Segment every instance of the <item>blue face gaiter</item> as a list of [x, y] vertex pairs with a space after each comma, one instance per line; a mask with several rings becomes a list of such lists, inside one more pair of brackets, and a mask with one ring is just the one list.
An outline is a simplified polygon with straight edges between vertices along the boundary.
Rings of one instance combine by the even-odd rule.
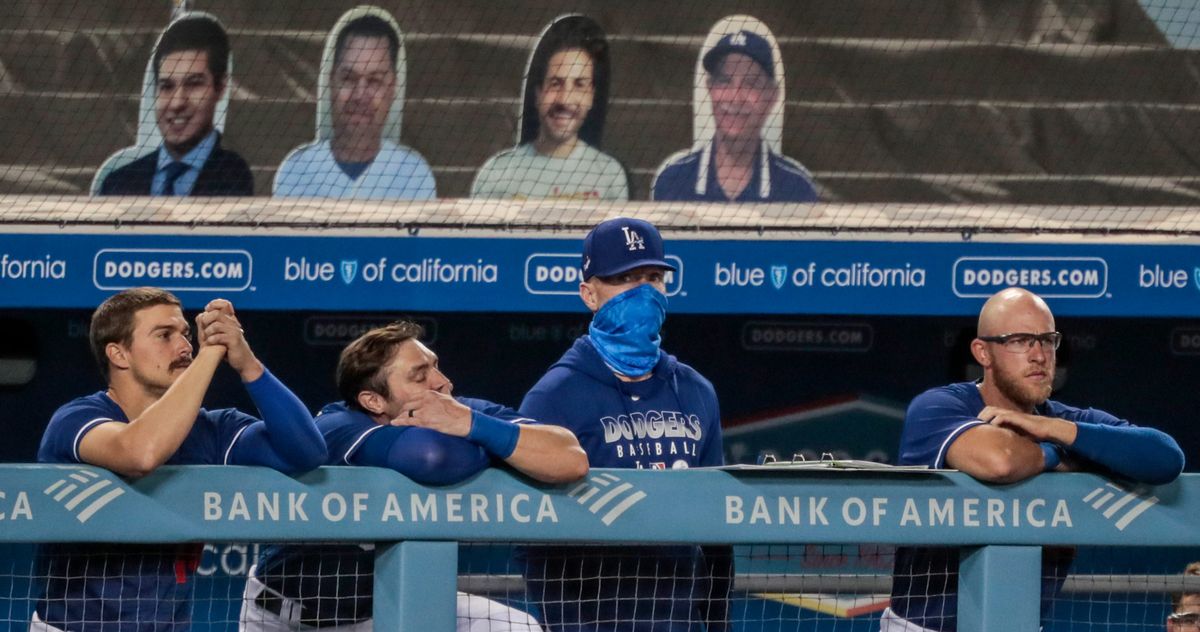
[[667, 298], [650, 284], [643, 284], [613, 297], [600, 308], [593, 317], [589, 330], [593, 344], [607, 365], [620, 374], [630, 377], [640, 377], [650, 373], [658, 361], [661, 338], [659, 333], [665, 319]]

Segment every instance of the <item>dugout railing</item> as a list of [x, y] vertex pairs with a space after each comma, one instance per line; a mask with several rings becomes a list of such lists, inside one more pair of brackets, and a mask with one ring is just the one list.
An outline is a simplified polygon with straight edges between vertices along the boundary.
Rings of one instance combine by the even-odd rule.
[[[377, 630], [453, 631], [459, 543], [523, 542], [662, 543], [942, 545], [962, 547], [958, 628], [963, 632], [1039, 629], [1040, 545], [1152, 547], [1200, 547], [1200, 476], [1186, 475], [1164, 487], [1131, 486], [1089, 474], [1048, 474], [1011, 486], [986, 486], [961, 473], [760, 469], [669, 471], [593, 470], [583, 481], [561, 486], [539, 485], [494, 468], [460, 485], [424, 488], [391, 471], [372, 468], [323, 468], [294, 479], [265, 469], [234, 467], [166, 467], [140, 480], [128, 481], [102, 469], [85, 466], [0, 465], [0, 542], [376, 542], [374, 609]], [[756, 578], [739, 577], [744, 587]]]

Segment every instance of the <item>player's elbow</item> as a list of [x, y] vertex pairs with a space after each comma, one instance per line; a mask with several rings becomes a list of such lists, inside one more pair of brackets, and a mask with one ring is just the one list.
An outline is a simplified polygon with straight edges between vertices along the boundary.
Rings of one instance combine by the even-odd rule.
[[1164, 454], [1157, 462], [1157, 466], [1140, 478], [1140, 482], [1152, 485], [1163, 485], [1174, 481], [1183, 471], [1185, 464], [1185, 457], [1178, 445], [1174, 445], [1168, 450], [1163, 450]]
[[[167, 450], [167, 446], [154, 443], [139, 444], [127, 440], [123, 436], [118, 441], [110, 445], [108, 457], [99, 463], [93, 463], [112, 470], [124, 476], [132, 478], [139, 478], [148, 475], [167, 462], [172, 453]], [[90, 462], [95, 460], [84, 458]]]
[[328, 451], [323, 441], [319, 444], [314, 444], [295, 451], [290, 455], [287, 461], [287, 469], [283, 473], [293, 476], [315, 469], [326, 463], [328, 458]]
[[563, 468], [560, 474], [559, 479], [552, 482], [559, 483], [566, 483], [578, 480], [586, 476], [590, 470], [587, 456], [581, 447], [575, 447], [568, 451], [568, 455], [563, 460]]
[[153, 468], [129, 467], [122, 467], [120, 468], [115, 468], [114, 471], [125, 478], [136, 479], [141, 478], [153, 472]]
[[576, 481], [586, 476], [589, 471], [589, 465], [586, 453], [577, 445], [553, 455], [549, 460], [548, 467], [535, 469], [529, 468], [524, 470], [526, 474], [531, 476], [542, 482], [554, 484], [563, 484]]
[[327, 450], [323, 447], [320, 449], [307, 450], [300, 454], [292, 454], [275, 468], [283, 474], [294, 477], [306, 473], [319, 467], [327, 462]]
[[416, 481], [423, 484], [442, 485], [454, 482], [449, 475], [449, 469], [453, 463], [453, 459], [448, 450], [441, 446], [434, 445], [429, 447], [418, 454], [418, 458], [410, 463], [411, 470], [406, 474]]
[[490, 466], [490, 459], [483, 449], [467, 441], [450, 438], [443, 435], [440, 440], [423, 444], [419, 449], [409, 449], [404, 451], [403, 458], [394, 460], [398, 471], [416, 482], [425, 485], [446, 485], [460, 482]]
[[1157, 473], [1153, 476], [1145, 477], [1141, 482], [1150, 485], [1164, 485], [1172, 482], [1182, 473], [1181, 470], [1167, 473]]
[[165, 462], [150, 454], [139, 454], [132, 455], [117, 466], [112, 467], [112, 469], [123, 476], [130, 478], [140, 478], [150, 474]]
[[1028, 478], [1037, 473], [1038, 468], [1030, 466], [1016, 453], [1010, 450], [995, 450], [981, 452], [972, 456], [969, 463], [958, 468], [975, 478], [984, 482], [1004, 484], [1017, 482]]

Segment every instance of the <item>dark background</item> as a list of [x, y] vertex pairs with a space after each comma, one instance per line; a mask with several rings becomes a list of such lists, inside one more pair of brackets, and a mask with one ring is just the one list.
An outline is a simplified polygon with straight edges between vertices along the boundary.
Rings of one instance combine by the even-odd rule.
[[[718, 391], [725, 429], [856, 399], [879, 402], [901, 411], [913, 396], [935, 385], [976, 377], [967, 346], [974, 332], [974, 319], [918, 317], [791, 317], [671, 315], [664, 329], [664, 348], [708, 377]], [[1200, 383], [1200, 353], [1190, 355], [1180, 346], [1180, 332], [1200, 331], [1200, 322], [1171, 319], [1088, 319], [1060, 319], [1056, 325], [1067, 336], [1059, 357], [1061, 386], [1053, 397], [1068, 404], [1101, 408], [1140, 425], [1154, 426], [1173, 434], [1189, 457], [1188, 471], [1196, 471], [1195, 455], [1200, 454], [1200, 434], [1195, 429], [1196, 385]], [[517, 407], [526, 391], [587, 326], [587, 316], [581, 314], [410, 314], [426, 325], [445, 372], [454, 381], [456, 394], [480, 397]], [[33, 461], [43, 428], [54, 410], [68, 400], [104, 388], [85, 339], [90, 312], [58, 310], [0, 310], [0, 359], [35, 357], [36, 373], [27, 385], [0, 387], [1, 462]], [[314, 410], [337, 398], [333, 375], [339, 350], [366, 327], [387, 322], [403, 314], [241, 312], [248, 339], [259, 358]], [[838, 348], [828, 343], [798, 349], [766, 344], [744, 344], [764, 323], [774, 330], [856, 332], [858, 341]], [[205, 402], [207, 407], [235, 406], [253, 412], [253, 405], [230, 368], [221, 368]], [[819, 442], [805, 441], [805, 430], [799, 427], [775, 448], [783, 456], [802, 449], [818, 453], [845, 447], [821, 432]], [[879, 445], [893, 459], [896, 445]], [[854, 428], [841, 429], [849, 445]]]

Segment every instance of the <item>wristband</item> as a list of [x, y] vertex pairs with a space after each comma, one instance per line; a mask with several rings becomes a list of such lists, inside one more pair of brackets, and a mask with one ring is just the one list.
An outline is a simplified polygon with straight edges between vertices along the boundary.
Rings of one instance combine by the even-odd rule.
[[509, 458], [515, 450], [521, 430], [517, 424], [498, 419], [473, 410], [471, 414], [472, 424], [467, 438], [479, 445], [492, 454], [503, 459]]
[[1062, 455], [1061, 448], [1056, 444], [1049, 442], [1041, 442], [1040, 444], [1044, 457], [1044, 465], [1043, 472], [1053, 471], [1061, 462]]

